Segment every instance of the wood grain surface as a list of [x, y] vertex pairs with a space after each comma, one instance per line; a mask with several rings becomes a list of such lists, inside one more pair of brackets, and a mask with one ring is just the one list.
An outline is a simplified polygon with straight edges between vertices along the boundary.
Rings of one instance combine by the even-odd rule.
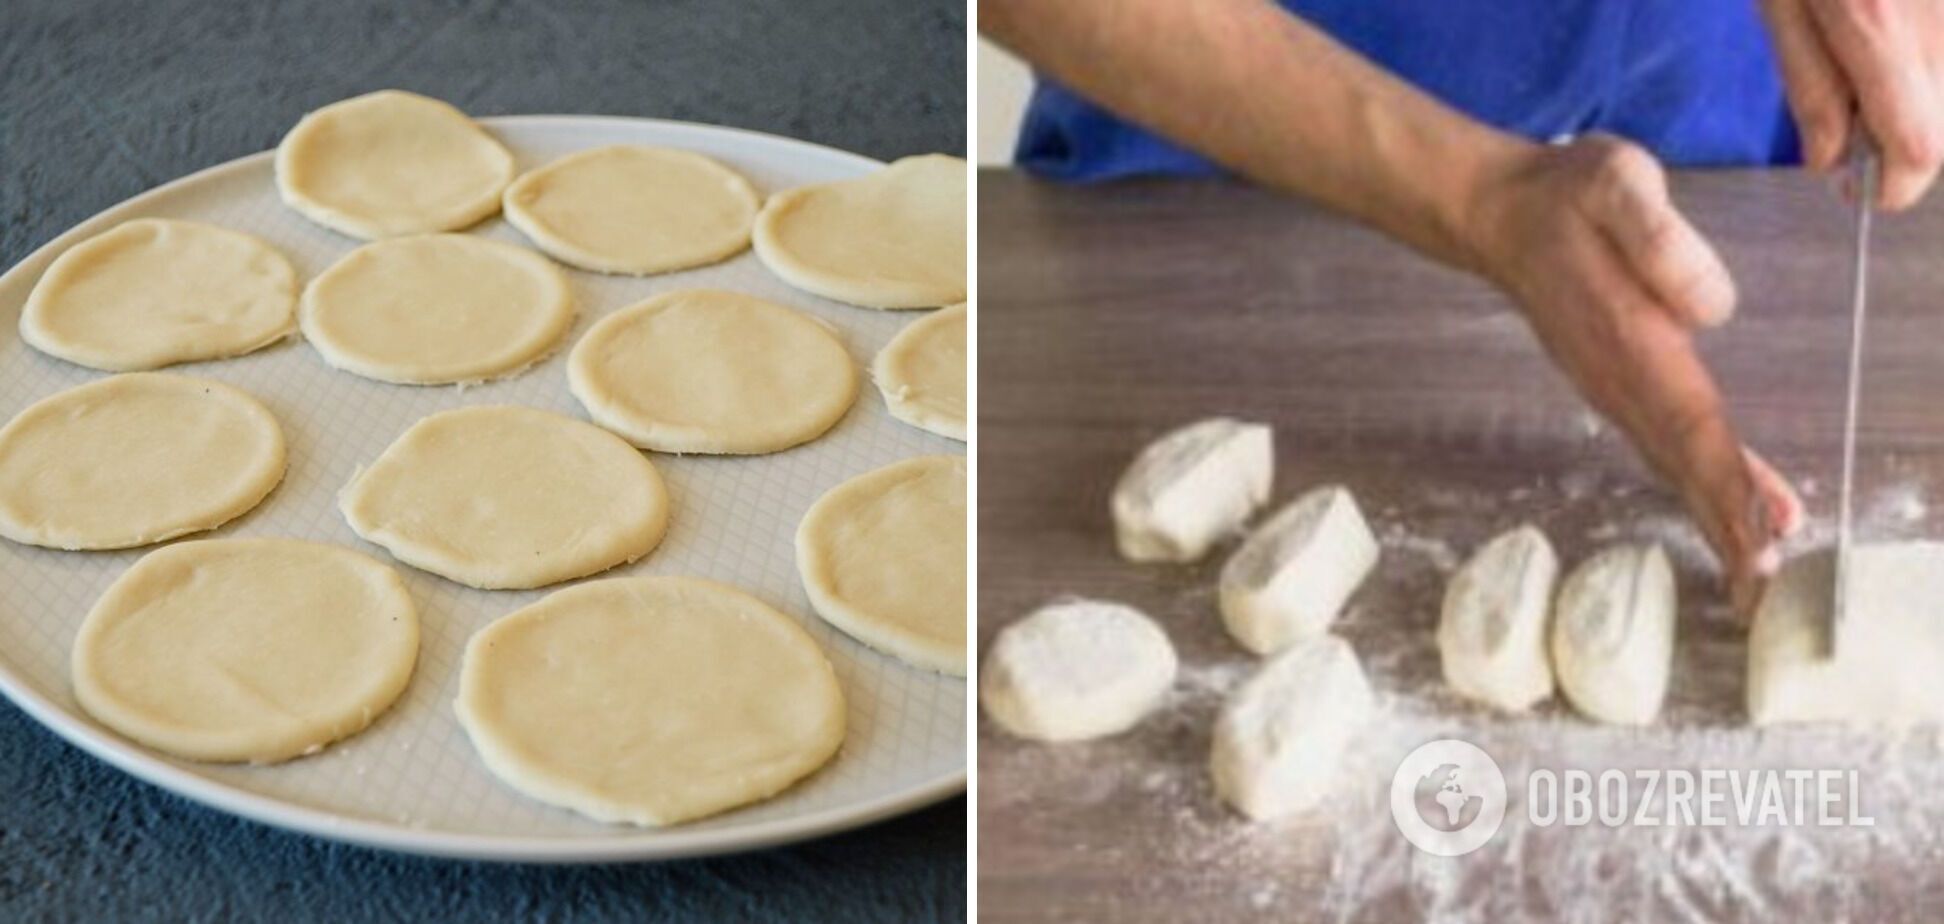
[[[1147, 609], [1171, 632], [1185, 670], [1174, 704], [1134, 732], [1101, 742], [1054, 747], [1016, 741], [981, 716], [979, 731], [979, 896], [984, 919], [1163, 921], [1331, 917], [1389, 921], [1433, 912], [1412, 886], [1346, 886], [1358, 870], [1327, 817], [1253, 828], [1216, 803], [1202, 773], [1213, 710], [1249, 660], [1220, 630], [1210, 585], [1226, 549], [1197, 566], [1135, 566], [1114, 555], [1106, 502], [1117, 474], [1142, 445], [1173, 426], [1218, 413], [1272, 423], [1278, 436], [1275, 504], [1325, 481], [1350, 485], [1385, 542], [1385, 560], [1339, 625], [1395, 708], [1502, 743], [1514, 765], [1573, 748], [1682, 756], [1698, 747], [1690, 736], [1729, 736], [1710, 746], [1803, 756], [1846, 752], [1855, 739], [1742, 738], [1742, 636], [1713, 582], [1712, 565], [1671, 497], [1651, 482], [1624, 442], [1594, 419], [1496, 291], [1311, 206], [1224, 181], [1147, 181], [1074, 188], [989, 170], [979, 180], [979, 645], [1036, 605], [1066, 594], [1116, 599]], [[1683, 622], [1663, 734], [1630, 737], [1583, 722], [1555, 703], [1530, 720], [1502, 719], [1459, 704], [1442, 690], [1432, 632], [1445, 573], [1482, 539], [1527, 519], [1545, 527], [1568, 566], [1616, 537], [1667, 543], [1681, 573]], [[1850, 215], [1823, 181], [1791, 170], [1677, 175], [1675, 199], [1720, 249], [1741, 289], [1736, 320], [1702, 339], [1742, 434], [1806, 490], [1814, 536], [1825, 535], [1833, 508], [1848, 317]], [[1944, 205], [1935, 194], [1924, 207], [1877, 223], [1859, 477], [1870, 539], [1941, 533], [1928, 503], [1944, 483]], [[1855, 889], [1801, 894], [1755, 869], [1747, 895], [1715, 888], [1707, 873], [1656, 872], [1653, 857], [1615, 845], [1617, 916], [1785, 917], [1826, 913], [1888, 920], [1936, 909], [1944, 890], [1937, 856], [1891, 861], [1829, 841], [1822, 868], [1864, 883]], [[1577, 840], [1529, 843], [1523, 862], [1488, 848], [1466, 860], [1505, 865], [1509, 898], [1479, 899], [1478, 909], [1571, 912], [1573, 884], [1536, 881], [1556, 874], [1535, 851], [1572, 852]], [[1718, 842], [1736, 869], [1744, 852], [1781, 849], [1757, 836]]]

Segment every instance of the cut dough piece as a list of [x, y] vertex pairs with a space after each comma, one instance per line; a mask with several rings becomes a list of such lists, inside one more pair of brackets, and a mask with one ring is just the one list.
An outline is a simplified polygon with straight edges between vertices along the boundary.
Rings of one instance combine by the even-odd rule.
[[29, 295], [18, 323], [24, 341], [44, 353], [90, 368], [111, 371], [138, 371], [247, 353], [287, 337], [293, 330], [297, 288], [294, 270], [282, 254], [256, 237], [201, 223], [158, 219], [134, 219], [73, 246], [52, 263]]
[[1233, 533], [1268, 499], [1273, 465], [1273, 443], [1269, 426], [1215, 417], [1179, 428], [1144, 448], [1116, 484], [1111, 503], [1118, 548], [1124, 557], [1133, 561], [1191, 562], [1201, 559], [1215, 542]]
[[905, 460], [856, 477], [827, 492], [806, 512], [796, 535], [797, 565], [808, 596], [819, 616], [863, 643], [919, 667], [956, 676], [966, 673], [966, 461], [960, 456], [929, 456]]
[[1553, 662], [1559, 686], [1576, 709], [1591, 718], [1615, 724], [1647, 724], [1658, 715], [1667, 688], [1671, 664], [1676, 613], [1676, 587], [1666, 555], [1658, 545], [1624, 545], [1607, 548], [1577, 567], [1564, 581], [1558, 598], [1551, 638]]
[[1246, 648], [1259, 654], [1275, 653], [1293, 642], [1325, 633], [1349, 597], [1375, 567], [1380, 549], [1349, 490], [1333, 485], [1308, 491], [1259, 527], [1229, 559], [1219, 577], [1219, 603], [1224, 622], [1231, 635]]
[[876, 356], [872, 373], [893, 417], [915, 426], [962, 442], [966, 440], [967, 324], [966, 305], [962, 303], [938, 311], [909, 324]]
[[740, 590], [691, 577], [603, 579], [558, 591], [487, 626], [472, 637], [465, 650], [455, 710], [489, 770], [523, 794], [603, 821], [655, 826], [676, 824], [772, 797], [827, 762], [837, 751], [845, 732], [845, 702], [831, 667], [815, 642], [794, 621]]
[[414, 424], [344, 488], [338, 503], [347, 521], [359, 535], [384, 547], [402, 562], [481, 589], [527, 589], [579, 577], [636, 560], [653, 549], [665, 534], [670, 505], [661, 476], [642, 454], [605, 430], [561, 415], [524, 407], [482, 406], [439, 412]]
[[76, 387], [32, 404], [0, 430], [0, 534], [17, 542], [68, 550], [129, 548], [217, 527], [258, 505], [282, 479], [286, 463], [285, 439], [276, 420], [267, 409], [244, 392], [215, 381], [163, 373], [130, 373]]
[[980, 692], [988, 714], [1014, 735], [1048, 741], [1082, 740], [1116, 734], [1130, 728], [1159, 704], [1175, 679], [1178, 659], [1166, 635], [1151, 619], [1133, 608], [1109, 602], [1077, 600], [1047, 606], [1002, 631], [987, 654]]
[[643, 448], [672, 453], [759, 454], [783, 450], [817, 438], [842, 418], [856, 398], [857, 371], [846, 349], [829, 328], [811, 316], [758, 298], [728, 291], [695, 289], [670, 292], [616, 312], [596, 323], [572, 350], [569, 362], [570, 389], [596, 422]]
[[719, 262], [748, 248], [752, 224], [762, 201], [749, 181], [710, 157], [676, 149], [635, 145], [611, 145], [569, 155], [520, 176], [504, 193], [505, 217], [546, 253], [570, 265], [599, 272], [638, 275], [662, 273]]
[[184, 542], [149, 553], [114, 582], [87, 615], [71, 653], [76, 699], [97, 720], [139, 743], [178, 757], [202, 761], [272, 763], [317, 752], [325, 745], [361, 731], [392, 704], [410, 681], [420, 643], [417, 613], [397, 572], [365, 556], [332, 545], [285, 539], [249, 538]]
[[1326, 634], [1300, 642], [1268, 661], [1225, 703], [1215, 726], [1211, 770], [1217, 794], [1250, 818], [1266, 819], [1308, 809], [1319, 803], [1335, 784], [1338, 763], [1352, 735], [1363, 727], [1375, 710], [1374, 698], [1356, 654], [1345, 640]]
[[1938, 668], [1944, 661], [1944, 542], [1910, 542], [1853, 547], [1850, 560], [1848, 613], [1835, 659], [1829, 656], [1826, 639], [1834, 576], [1834, 553], [1824, 550], [1790, 561], [1768, 587], [1750, 632], [1747, 684], [1748, 711], [1754, 723], [1831, 722], [1892, 726], [1944, 722], [1944, 695], [1939, 695]]
[[514, 157], [496, 140], [461, 111], [442, 101], [403, 91], [384, 90], [333, 103], [304, 116], [278, 145], [275, 162], [277, 189], [284, 202], [305, 217], [340, 233], [367, 240], [403, 235], [456, 230], [472, 225], [498, 212], [502, 193], [514, 176]]
[[523, 370], [548, 352], [568, 329], [574, 316], [573, 300], [564, 275], [545, 258], [524, 248], [468, 235], [438, 234], [379, 241], [352, 251], [314, 279], [304, 291], [301, 318], [304, 335], [330, 365], [371, 379], [402, 384], [440, 384], [477, 382]]
[[1557, 557], [1543, 533], [1534, 526], [1525, 525], [1494, 538], [1473, 555], [1451, 579], [1446, 588], [1437, 638], [1445, 681], [1459, 694], [1511, 712], [1522, 711], [1553, 694], [1554, 684], [1547, 634], [1558, 567]]
[[771, 271], [791, 285], [816, 295], [869, 308], [898, 309], [932, 307], [966, 301], [967, 223], [967, 163], [944, 154], [903, 158], [875, 173], [859, 179], [797, 188], [771, 196], [756, 221], [753, 238], [756, 254]]

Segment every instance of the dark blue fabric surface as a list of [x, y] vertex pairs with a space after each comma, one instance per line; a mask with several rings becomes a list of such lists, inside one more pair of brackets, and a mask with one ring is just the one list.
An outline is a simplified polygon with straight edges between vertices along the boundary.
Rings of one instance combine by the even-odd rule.
[[[1766, 34], [1753, 0], [1283, 0], [1285, 6], [1392, 73], [1482, 121], [1538, 140], [1602, 130], [1634, 139], [1674, 165], [1789, 164], [1800, 162], [1798, 145]], [[1015, 158], [1022, 167], [1051, 178], [1084, 181], [1148, 174], [1214, 175], [1218, 168], [1191, 152], [1129, 124], [1060, 85], [1042, 79], [1029, 104]]]
[[[271, 147], [304, 110], [366, 90], [396, 85], [443, 97], [475, 115], [586, 112], [707, 121], [801, 138], [881, 158], [965, 148], [965, 5], [959, 0], [787, 0], [639, 3], [550, 0], [430, 4], [400, 0], [281, 0], [275, 3], [0, 0], [0, 265], [10, 266], [67, 227], [146, 188], [204, 167]], [[233, 819], [129, 778], [44, 731], [10, 704], [0, 704], [0, 921], [485, 921], [489, 920], [916, 921], [963, 919], [966, 899], [966, 805], [962, 798], [859, 831], [790, 848], [712, 860], [572, 868], [509, 866], [428, 860], [330, 844]]]

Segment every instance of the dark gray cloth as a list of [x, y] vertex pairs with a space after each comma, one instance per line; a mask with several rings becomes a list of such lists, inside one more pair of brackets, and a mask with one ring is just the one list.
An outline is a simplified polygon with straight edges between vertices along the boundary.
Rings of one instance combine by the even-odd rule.
[[[382, 86], [405, 88], [446, 99], [473, 114], [602, 113], [711, 122], [796, 137], [880, 158], [965, 148], [965, 5], [959, 0], [701, 0], [655, 3], [536, 0], [424, 3], [407, 0], [279, 0], [272, 2], [0, 0], [0, 264], [11, 266], [47, 240], [103, 208], [186, 173], [271, 147], [304, 111]], [[0, 705], [0, 920], [489, 920], [961, 920], [966, 899], [965, 802], [960, 798], [871, 828], [791, 848], [703, 861], [566, 868], [454, 863], [335, 845], [231, 818], [138, 782], [62, 742], [10, 705]]]

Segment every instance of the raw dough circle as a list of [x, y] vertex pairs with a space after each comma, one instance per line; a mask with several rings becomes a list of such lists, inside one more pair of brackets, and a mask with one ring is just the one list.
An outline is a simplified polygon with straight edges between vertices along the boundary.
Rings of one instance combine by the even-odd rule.
[[749, 246], [751, 226], [762, 201], [750, 182], [710, 157], [676, 149], [635, 145], [611, 145], [573, 154], [521, 175], [504, 193], [503, 206], [505, 218], [548, 254], [575, 267], [606, 273], [649, 275], [711, 264], [737, 254]]
[[569, 363], [570, 388], [596, 422], [643, 448], [672, 453], [758, 454], [779, 451], [812, 440], [832, 427], [855, 401], [857, 372], [844, 346], [824, 324], [806, 314], [747, 295], [719, 290], [684, 290], [665, 294], [616, 312], [596, 323], [572, 350]]
[[474, 224], [498, 211], [501, 193], [514, 176], [514, 158], [504, 147], [464, 113], [442, 101], [404, 91], [384, 90], [334, 103], [305, 115], [278, 145], [275, 163], [277, 189], [286, 204], [311, 220], [346, 235], [369, 240], [401, 235], [456, 230]]
[[908, 325], [876, 356], [872, 374], [893, 416], [922, 429], [960, 441], [966, 441], [967, 319], [965, 303], [939, 310]]
[[966, 675], [966, 482], [964, 457], [940, 455], [908, 459], [853, 478], [826, 493], [807, 511], [796, 535], [797, 566], [809, 597], [819, 616], [864, 643], [916, 666], [956, 676]]
[[0, 535], [18, 542], [67, 550], [124, 548], [148, 544], [221, 525], [258, 505], [282, 479], [286, 461], [285, 440], [275, 417], [251, 396], [220, 382], [165, 373], [129, 373], [79, 386], [34, 403], [0, 430]]
[[206, 761], [272, 763], [311, 753], [367, 727], [406, 688], [420, 647], [417, 613], [397, 572], [367, 557], [336, 546], [289, 539], [248, 538], [182, 542], [147, 554], [113, 583], [86, 617], [72, 651], [73, 682], [78, 701], [97, 720], [139, 743], [179, 757]]
[[297, 289], [294, 269], [278, 251], [256, 237], [203, 223], [137, 218], [74, 245], [52, 263], [30, 293], [18, 323], [23, 339], [42, 352], [86, 367], [109, 371], [140, 371], [174, 364], [240, 355], [282, 339], [293, 331]]
[[561, 415], [524, 407], [480, 406], [439, 412], [413, 425], [346, 486], [339, 499], [340, 509], [355, 532], [413, 566], [481, 589], [526, 589], [583, 576], [636, 560], [656, 547], [666, 530], [670, 504], [660, 475], [642, 454], [605, 430]]
[[476, 382], [525, 369], [551, 349], [571, 325], [575, 308], [564, 274], [543, 257], [521, 247], [463, 234], [437, 234], [386, 240], [358, 247], [311, 281], [303, 295], [301, 321], [305, 337], [331, 366], [373, 379], [400, 384], [440, 384]]
[[938, 154], [903, 158], [862, 179], [795, 188], [771, 197], [756, 221], [752, 242], [761, 261], [785, 282], [814, 294], [865, 307], [892, 309], [931, 307], [966, 301], [967, 205], [967, 165], [962, 159]]
[[605, 821], [655, 826], [676, 824], [771, 797], [823, 765], [837, 751], [845, 732], [845, 703], [832, 669], [815, 642], [791, 619], [737, 589], [690, 577], [604, 579], [564, 589], [492, 623], [473, 637], [465, 651], [455, 711], [489, 770], [525, 795]]

